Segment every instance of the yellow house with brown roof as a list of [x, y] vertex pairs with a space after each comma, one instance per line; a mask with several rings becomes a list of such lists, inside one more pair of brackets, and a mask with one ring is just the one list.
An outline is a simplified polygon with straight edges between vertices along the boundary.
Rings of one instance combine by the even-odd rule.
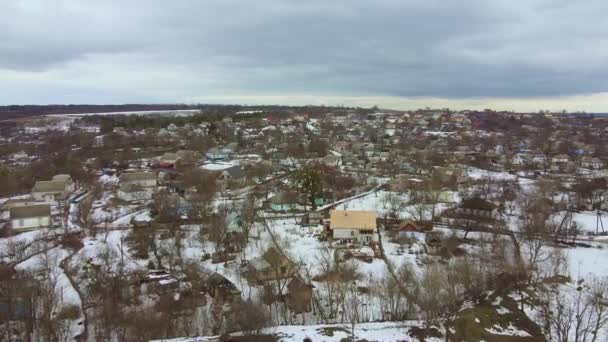
[[376, 211], [360, 211], [338, 210], [334, 210], [330, 212], [330, 228], [333, 238], [337, 240], [341, 240], [351, 242], [355, 242], [368, 243], [376, 240], [377, 236]]

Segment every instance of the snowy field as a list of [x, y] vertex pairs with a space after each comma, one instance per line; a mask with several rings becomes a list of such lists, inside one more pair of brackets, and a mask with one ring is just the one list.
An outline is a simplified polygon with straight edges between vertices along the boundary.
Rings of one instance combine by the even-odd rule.
[[[601, 218], [602, 217], [601, 221], [598, 220], [598, 216], [597, 212], [593, 211], [582, 211], [584, 212], [572, 213], [572, 223], [575, 223], [579, 230], [586, 234], [589, 233], [603, 233], [608, 232], [608, 213], [602, 212]], [[553, 223], [559, 225], [567, 214], [564, 210], [555, 215], [551, 219]], [[566, 222], [565, 225], [570, 222]]]
[[164, 110], [142, 111], [136, 111], [114, 112], [88, 113], [61, 114], [51, 114], [45, 116], [52, 117], [64, 118], [67, 117], [78, 117], [98, 115], [161, 115], [184, 116], [192, 115], [200, 112], [201, 110], [195, 109], [193, 110]]
[[[302, 342], [305, 338], [309, 338], [313, 341], [339, 342], [343, 339], [349, 337], [351, 326], [343, 324], [331, 324], [328, 325], [288, 326], [282, 326], [265, 329], [262, 333], [274, 335], [278, 336], [278, 341], [285, 342]], [[395, 341], [412, 342], [417, 340], [409, 336], [407, 332], [410, 326], [420, 325], [419, 321], [398, 323], [390, 322], [366, 323], [357, 324], [355, 327], [355, 334], [358, 340], [379, 341]], [[218, 341], [220, 337], [204, 337], [182, 338], [166, 340], [159, 340], [156, 342], [205, 342]], [[433, 338], [427, 338], [426, 342], [438, 342], [442, 340]]]

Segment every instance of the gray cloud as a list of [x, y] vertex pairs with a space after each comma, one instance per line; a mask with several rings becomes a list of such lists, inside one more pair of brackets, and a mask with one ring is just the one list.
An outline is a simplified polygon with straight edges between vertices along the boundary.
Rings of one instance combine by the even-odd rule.
[[[604, 18], [608, 5], [605, 0], [563, 1], [539, 0], [456, 1], [350, 0], [324, 1], [267, 0], [263, 2], [250, 0], [187, 0], [177, 1], [143, 0], [128, 1], [28, 0], [10, 1], [0, 1], [0, 82], [9, 90], [0, 97], [0, 102], [92, 102], [97, 94], [105, 101], [189, 101], [197, 98], [241, 94], [304, 94], [460, 98], [483, 97], [512, 98], [590, 94], [608, 92], [608, 22]], [[37, 89], [34, 95], [28, 89]]]

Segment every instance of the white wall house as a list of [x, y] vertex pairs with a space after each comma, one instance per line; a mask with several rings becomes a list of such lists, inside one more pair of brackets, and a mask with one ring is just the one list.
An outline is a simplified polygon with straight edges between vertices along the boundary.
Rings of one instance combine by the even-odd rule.
[[360, 211], [334, 210], [330, 214], [330, 228], [333, 238], [337, 240], [352, 242], [368, 243], [377, 240], [376, 211]]
[[32, 193], [33, 198], [37, 201], [60, 201], [66, 199], [70, 193], [72, 193], [75, 189], [75, 185], [70, 176], [66, 174], [60, 174], [55, 176], [49, 181], [37, 181], [34, 186]]
[[36, 204], [32, 205], [17, 206], [9, 209], [11, 228], [14, 230], [29, 230], [41, 228], [50, 227], [51, 223], [50, 204]]
[[604, 164], [602, 160], [598, 158], [591, 158], [587, 157], [582, 159], [582, 167], [590, 169], [600, 169], [604, 167]]
[[150, 187], [155, 187], [157, 184], [157, 176], [155, 172], [132, 172], [130, 173], [124, 173], [120, 175], [119, 180], [121, 186], [132, 185], [137, 185], [145, 188]]

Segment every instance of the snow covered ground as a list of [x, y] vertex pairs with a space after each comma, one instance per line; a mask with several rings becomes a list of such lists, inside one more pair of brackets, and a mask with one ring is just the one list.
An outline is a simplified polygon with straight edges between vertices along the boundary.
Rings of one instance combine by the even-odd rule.
[[[62, 261], [69, 257], [70, 252], [59, 247], [56, 247], [28, 259], [16, 266], [16, 270], [29, 271], [40, 274], [41, 276], [48, 277], [49, 283], [54, 285], [54, 291], [58, 299], [60, 308], [64, 308], [67, 306], [76, 306], [81, 309], [81, 301], [78, 293], [71, 283], [64, 271], [60, 266]], [[69, 336], [75, 336], [82, 334], [83, 326], [78, 324], [84, 317], [80, 317], [76, 320], [71, 322], [69, 328]]]
[[[585, 233], [601, 233], [608, 232], [608, 213], [602, 211], [602, 219], [603, 220], [599, 221], [597, 212], [593, 211], [582, 211], [584, 212], [572, 213], [572, 223], [576, 223], [578, 229]], [[555, 215], [551, 218], [552, 222], [558, 225], [561, 223], [567, 213], [568, 212], [562, 211]], [[567, 224], [568, 222], [564, 223]]]
[[489, 178], [495, 180], [516, 180], [518, 176], [505, 172], [500, 172], [490, 171], [472, 167], [467, 169], [467, 174], [469, 178], [479, 180], [477, 179], [482, 179]]
[[608, 277], [608, 251], [608, 245], [604, 244], [594, 243], [592, 248], [579, 247], [567, 249], [566, 252], [568, 256], [570, 273], [573, 278], [582, 277], [587, 278], [591, 276], [604, 277]]
[[[264, 330], [262, 333], [274, 335], [278, 336], [278, 340], [282, 342], [299, 342], [309, 337], [312, 341], [338, 342], [345, 338], [349, 337], [351, 328], [349, 324], [331, 324], [329, 325], [319, 325], [297, 326], [291, 325], [274, 327]], [[380, 341], [397, 341], [412, 342], [417, 340], [408, 335], [408, 331], [411, 326], [418, 326], [421, 322], [413, 321], [411, 322], [385, 322], [363, 323], [355, 325], [355, 333], [357, 340]], [[161, 340], [167, 342], [200, 342], [217, 341], [219, 337], [202, 337], [182, 338], [167, 340]], [[433, 338], [427, 338], [426, 342], [438, 342], [442, 340]]]

